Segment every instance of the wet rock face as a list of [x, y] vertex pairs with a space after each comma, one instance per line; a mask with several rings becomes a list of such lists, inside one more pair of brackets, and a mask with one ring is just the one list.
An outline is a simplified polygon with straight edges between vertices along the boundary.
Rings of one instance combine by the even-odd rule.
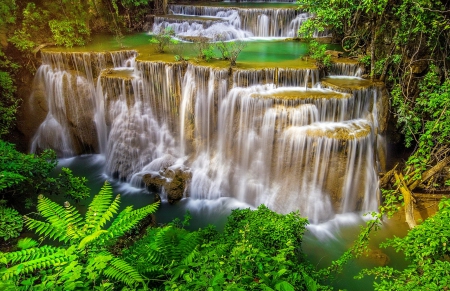
[[187, 191], [189, 182], [191, 179], [192, 174], [189, 170], [180, 168], [172, 169], [174, 168], [167, 168], [162, 170], [157, 173], [149, 173], [144, 175], [143, 178], [144, 183], [145, 183], [150, 191], [156, 191], [166, 193], [168, 202], [172, 204], [184, 197], [184, 194], [188, 195]]

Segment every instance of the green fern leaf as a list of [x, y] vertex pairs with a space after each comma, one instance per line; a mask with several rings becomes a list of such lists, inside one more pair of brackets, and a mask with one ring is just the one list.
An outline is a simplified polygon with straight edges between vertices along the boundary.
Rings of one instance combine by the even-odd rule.
[[180, 258], [179, 256], [178, 260], [181, 260], [189, 256], [194, 250], [197, 246], [200, 240], [197, 232], [186, 232], [181, 239], [177, 248], [179, 251]]
[[108, 229], [109, 234], [111, 238], [115, 238], [119, 237], [123, 235], [136, 225], [144, 218], [148, 215], [154, 213], [159, 206], [159, 202], [154, 203], [136, 210], [132, 210], [131, 206], [126, 207], [116, 218]]
[[18, 262], [24, 262], [28, 260], [32, 260], [37, 259], [54, 254], [55, 253], [60, 251], [61, 249], [56, 247], [48, 246], [47, 245], [38, 248], [34, 247], [35, 248], [30, 248], [8, 253], [4, 253], [3, 256], [6, 260], [6, 262], [9, 262], [14, 264]]
[[142, 277], [137, 270], [133, 268], [133, 267], [123, 260], [118, 258], [113, 258], [109, 263], [107, 267], [105, 268], [104, 273], [107, 277], [120, 281], [130, 286], [136, 285], [137, 284], [145, 282]]
[[118, 211], [120, 204], [120, 195], [117, 195], [114, 200], [113, 200], [109, 206], [98, 219], [96, 224], [95, 231], [97, 231], [103, 227]]
[[[55, 248], [52, 249], [47, 247], [42, 254], [44, 256], [37, 256], [36, 258], [29, 260], [26, 259], [27, 255], [21, 252], [30, 251], [31, 249], [19, 251], [21, 254], [16, 254], [15, 261], [20, 261], [22, 262], [9, 268], [3, 271], [1, 276], [2, 282], [13, 278], [19, 275], [28, 274], [33, 272], [38, 269], [44, 268], [48, 268], [53, 266], [61, 264], [61, 262], [66, 262], [72, 259], [72, 258], [65, 255], [65, 249]], [[33, 249], [38, 252], [42, 251], [40, 247], [39, 249]], [[45, 253], [45, 251], [50, 251], [48, 250], [53, 250], [49, 253]]]
[[79, 244], [78, 247], [79, 250], [84, 249], [86, 245], [87, 244], [93, 241], [98, 238], [98, 237], [104, 233], [108, 233], [107, 232], [106, 230], [99, 230], [95, 232], [94, 233], [83, 238]]
[[33, 219], [29, 217], [25, 216], [24, 218], [25, 224], [26, 225], [28, 229], [33, 230], [39, 235], [48, 236], [53, 239], [57, 239], [58, 241], [62, 241], [67, 242], [69, 238], [67, 236], [65, 233], [65, 229], [63, 227], [62, 229], [58, 227], [53, 224], [47, 222], [43, 222], [38, 220]]
[[35, 247], [38, 245], [38, 242], [30, 238], [23, 238], [18, 241], [17, 246], [20, 249], [26, 249], [30, 248]]
[[65, 202], [65, 223], [67, 226], [66, 228], [67, 236], [71, 238], [72, 239], [79, 239], [82, 237], [84, 237], [84, 233], [82, 231], [83, 225], [84, 225], [82, 216], [80, 214], [74, 207], [68, 204], [68, 202]]
[[92, 201], [89, 206], [85, 216], [85, 227], [84, 225], [86, 231], [91, 228], [97, 228], [98, 223], [101, 218], [105, 212], [110, 206], [113, 193], [112, 188], [108, 181], [105, 182], [98, 194], [94, 196]]
[[42, 195], [39, 195], [38, 200], [37, 209], [42, 216], [50, 223], [56, 227], [61, 229], [66, 227], [66, 223], [65, 218], [66, 215], [64, 207], [54, 202], [47, 198]]

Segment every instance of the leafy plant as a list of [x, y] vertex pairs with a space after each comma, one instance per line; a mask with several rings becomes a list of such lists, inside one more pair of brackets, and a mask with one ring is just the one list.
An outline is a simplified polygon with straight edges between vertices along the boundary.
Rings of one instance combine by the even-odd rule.
[[175, 34], [173, 28], [169, 26], [159, 31], [158, 33], [154, 34], [152, 39], [150, 39], [150, 43], [156, 44], [155, 50], [159, 53], [164, 53], [170, 44], [172, 44], [172, 38]]
[[234, 66], [236, 65], [236, 61], [238, 57], [241, 52], [247, 45], [247, 43], [239, 40], [233, 41], [228, 41], [230, 42], [225, 41], [223, 37], [219, 35], [215, 43], [216, 48], [220, 51], [222, 59], [231, 61], [230, 62], [230, 66]]
[[[120, 203], [120, 194], [113, 198], [112, 188], [106, 181], [103, 187], [90, 204], [83, 219], [77, 210], [66, 201], [63, 207], [42, 196], [38, 197], [37, 208], [41, 217], [45, 218], [46, 221], [37, 220], [25, 215], [25, 223], [28, 229], [35, 231], [42, 239], [52, 239], [63, 243], [63, 246], [52, 246], [46, 245], [38, 247], [31, 241], [19, 243], [28, 247], [20, 251], [0, 254], [0, 262], [7, 267], [1, 274], [2, 282], [8, 286], [30, 285], [37, 290], [45, 290], [49, 288], [55, 288], [67, 290], [75, 290], [100, 286], [104, 288], [111, 288], [115, 285], [125, 285], [132, 288], [145, 287], [144, 279], [136, 269], [126, 262], [112, 254], [109, 250], [116, 240], [126, 234], [144, 218], [154, 212], [160, 203], [155, 203], [136, 210], [129, 206], [120, 212], [115, 219], [111, 220], [118, 211]], [[36, 270], [40, 271], [35, 278]], [[104, 227], [111, 221], [109, 227]]]
[[199, 231], [191, 232], [184, 229], [177, 221], [162, 228], [149, 229], [147, 235], [133, 246], [124, 252], [125, 258], [139, 269], [145, 270], [149, 276], [153, 278], [151, 287], [169, 290], [301, 290], [327, 290], [327, 286], [319, 285], [317, 273], [303, 257], [300, 246], [307, 221], [297, 213], [291, 213], [286, 215], [278, 214], [261, 205], [257, 210], [243, 209], [235, 209], [229, 217], [223, 233], [219, 233], [211, 226]]
[[0, 193], [4, 199], [8, 199], [13, 204], [18, 206], [23, 204], [24, 200], [34, 195], [33, 200], [40, 193], [45, 193], [59, 195], [65, 195], [76, 200], [80, 200], [89, 197], [90, 191], [86, 185], [87, 181], [86, 178], [74, 177], [70, 169], [63, 168], [61, 173], [55, 178], [52, 172], [57, 164], [56, 155], [52, 150], [47, 150], [38, 155], [20, 153], [14, 147], [14, 145], [0, 140]]
[[0, 205], [0, 237], [4, 239], [5, 241], [19, 236], [22, 230], [23, 226], [23, 218], [15, 209], [7, 207]]
[[321, 44], [317, 41], [312, 39], [309, 43], [309, 56], [313, 59], [314, 59], [319, 70], [323, 71], [324, 70], [325, 71], [330, 68], [332, 63], [330, 55], [326, 54], [327, 47], [326, 44]]
[[[14, 123], [16, 118], [16, 113], [20, 101], [13, 97], [16, 90], [15, 84], [14, 85], [11, 73], [4, 71], [0, 71], [0, 117], [0, 137], [7, 134]], [[2, 56], [1, 51], [0, 53], [0, 59]]]
[[358, 278], [368, 275], [374, 275], [376, 280], [374, 284], [375, 290], [447, 290], [450, 280], [450, 263], [447, 258], [450, 254], [450, 238], [448, 234], [450, 233], [450, 199], [443, 199], [439, 204], [439, 211], [433, 216], [428, 218], [421, 224], [410, 230], [404, 238], [397, 238], [391, 239], [381, 245], [383, 247], [392, 247], [398, 252], [403, 252], [410, 265], [403, 270], [398, 270], [388, 266], [370, 269], [366, 269], [361, 272]]
[[208, 38], [201, 36], [199, 36], [194, 42], [195, 49], [197, 52], [197, 57], [202, 60], [209, 61], [215, 57], [214, 46], [210, 43]]

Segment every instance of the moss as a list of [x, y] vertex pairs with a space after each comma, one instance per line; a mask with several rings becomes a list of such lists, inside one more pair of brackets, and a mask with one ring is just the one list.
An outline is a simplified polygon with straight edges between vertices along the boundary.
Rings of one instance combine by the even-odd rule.
[[273, 92], [261, 93], [253, 93], [251, 96], [255, 98], [263, 98], [274, 99], [291, 100], [314, 99], [344, 99], [349, 98], [352, 96], [349, 94], [336, 92], [328, 90], [313, 89], [303, 90], [294, 90], [291, 89], [287, 90], [277, 90]]

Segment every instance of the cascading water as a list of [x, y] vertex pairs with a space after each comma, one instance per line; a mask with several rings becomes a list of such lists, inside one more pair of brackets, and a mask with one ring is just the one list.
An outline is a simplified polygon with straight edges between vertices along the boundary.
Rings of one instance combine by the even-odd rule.
[[259, 8], [221, 7], [184, 5], [171, 5], [169, 11], [175, 15], [180, 16], [184, 16], [185, 18], [174, 19], [172, 15], [156, 17], [153, 27], [153, 32], [158, 32], [170, 26], [179, 37], [193, 37], [201, 36], [214, 39], [219, 36], [225, 40], [241, 39], [251, 37], [296, 37], [300, 27], [305, 20], [311, 17], [308, 13], [303, 13], [291, 8], [279, 8], [275, 9]]
[[[87, 152], [96, 152], [105, 155], [107, 175], [139, 185], [145, 180], [160, 186], [178, 179], [184, 193], [193, 199], [216, 199], [222, 197], [233, 197], [255, 206], [263, 203], [281, 213], [299, 210], [313, 222], [329, 219], [333, 214], [358, 210], [375, 210], [377, 203], [377, 166], [376, 147], [380, 96], [379, 89], [369, 82], [357, 77], [361, 75], [358, 64], [334, 65], [328, 78], [320, 78], [318, 70], [313, 68], [277, 67], [257, 69], [233, 68], [216, 68], [195, 63], [150, 61], [140, 60], [135, 51], [105, 53], [67, 53], [43, 52], [43, 63], [36, 76], [34, 93], [46, 96], [48, 111], [47, 117], [37, 131], [32, 144], [32, 151], [48, 148], [56, 149], [62, 157]], [[302, 14], [292, 12], [288, 18], [283, 9], [249, 9], [244, 16], [234, 9], [174, 5], [170, 8], [175, 13], [186, 13], [216, 16], [222, 12], [235, 19], [230, 22], [245, 35], [254, 35], [255, 31], [245, 30], [252, 25], [263, 36], [288, 36], [287, 31], [298, 29], [291, 23]], [[222, 21], [209, 20], [198, 32], [207, 29]], [[155, 22], [156, 28], [161, 28], [168, 17]], [[163, 198], [170, 190], [162, 186]], [[181, 22], [174, 18], [171, 26]], [[344, 81], [342, 74], [352, 75]], [[281, 22], [271, 23], [274, 17]], [[347, 88], [338, 82], [350, 84]], [[178, 33], [184, 33], [180, 25]]]

